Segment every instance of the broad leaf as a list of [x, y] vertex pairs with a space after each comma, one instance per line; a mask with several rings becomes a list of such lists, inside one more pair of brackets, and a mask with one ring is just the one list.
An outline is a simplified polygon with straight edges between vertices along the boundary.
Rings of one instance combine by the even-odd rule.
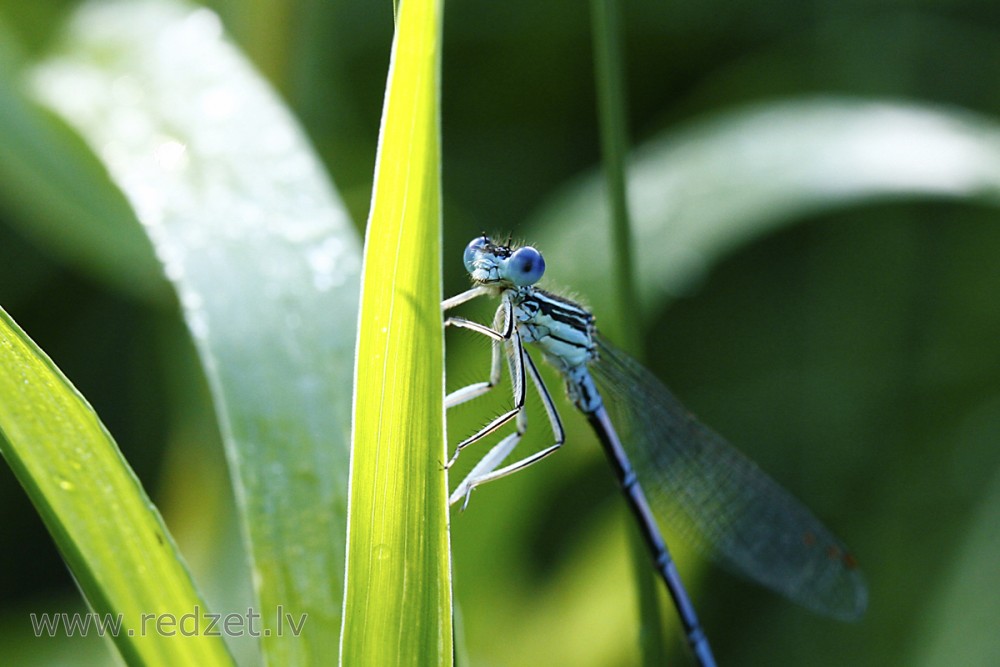
[[[296, 124], [271, 91], [224, 38], [219, 20], [212, 12], [164, 0], [85, 4], [72, 19], [61, 53], [36, 70], [38, 94], [82, 134], [132, 203], [177, 291], [208, 375], [219, 415], [251, 560], [265, 658], [274, 665], [306, 664], [324, 660], [336, 652], [342, 599], [351, 372], [355, 335], [359, 255], [357, 241], [343, 208]], [[301, 636], [294, 636], [278, 608], [296, 622], [308, 615]]]

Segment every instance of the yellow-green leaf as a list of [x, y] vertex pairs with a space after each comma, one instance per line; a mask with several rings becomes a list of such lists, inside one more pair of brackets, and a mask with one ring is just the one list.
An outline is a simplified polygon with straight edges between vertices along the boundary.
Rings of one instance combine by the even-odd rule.
[[381, 129], [375, 188], [366, 240], [356, 376], [355, 411], [351, 472], [346, 589], [341, 658], [344, 665], [452, 664], [450, 569], [443, 424], [443, 344], [441, 318], [440, 235], [439, 79], [441, 0], [405, 0], [400, 4]]
[[120, 618], [120, 630], [112, 633], [116, 645], [128, 663], [148, 665], [231, 665], [231, 660], [220, 636], [181, 635], [181, 617], [190, 615], [187, 627], [207, 627], [206, 609], [158, 513], [94, 411], [60, 371], [4, 311], [0, 312], [0, 451], [29, 494], [84, 593], [93, 611], [113, 624]]

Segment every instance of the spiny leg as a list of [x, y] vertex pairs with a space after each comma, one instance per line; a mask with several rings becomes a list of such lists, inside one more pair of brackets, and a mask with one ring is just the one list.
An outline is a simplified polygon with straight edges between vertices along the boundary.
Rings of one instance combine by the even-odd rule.
[[563, 445], [565, 438], [563, 427], [552, 397], [543, 381], [537, 368], [531, 356], [525, 351], [524, 357], [528, 372], [541, 398], [544, 408], [549, 419], [552, 430], [557, 447]]
[[[473, 399], [486, 393], [499, 383], [502, 363], [500, 358], [502, 344], [509, 344], [515, 333], [512, 303], [507, 299], [503, 299], [494, 316], [494, 328], [459, 317], [447, 318], [444, 326], [453, 326], [466, 329], [489, 337], [493, 343], [490, 380], [472, 384], [452, 392], [445, 398], [445, 407], [449, 408]], [[523, 406], [524, 401], [523, 382], [523, 368], [517, 369], [511, 367], [511, 375], [514, 387], [515, 408], [497, 417], [478, 432], [458, 445], [454, 454], [444, 468], [450, 468], [456, 460], [461, 449], [491, 433], [514, 417]], [[442, 308], [446, 309], [490, 291], [482, 288], [474, 288], [443, 303]]]
[[466, 477], [456, 488], [448, 500], [451, 506], [465, 498], [462, 509], [466, 508], [472, 490], [480, 479], [487, 476], [501, 464], [516, 446], [522, 437], [522, 433], [518, 431], [508, 435], [496, 445], [477, 463]]
[[[487, 326], [462, 318], [447, 318], [444, 326], [453, 326], [470, 330], [490, 338], [493, 343], [490, 380], [472, 384], [454, 391], [445, 397], [445, 407], [450, 408], [483, 395], [499, 383], [501, 371], [501, 344], [510, 338], [513, 323], [510, 314], [511, 308], [509, 302], [504, 302], [498, 308], [494, 317], [494, 323], [499, 322], [502, 316], [506, 322], [501, 332]], [[469, 294], [474, 294], [464, 300], [478, 296], [476, 288], [454, 298], [464, 297]]]
[[457, 445], [454, 454], [445, 466], [446, 470], [453, 465], [464, 448], [482, 439], [495, 431], [516, 417], [520, 420], [520, 415], [524, 414], [524, 409], [526, 394], [526, 388], [524, 380], [524, 354], [523, 347], [516, 329], [511, 329], [510, 337], [506, 342], [510, 352], [508, 362], [512, 384], [514, 407], [510, 410], [496, 417], [480, 430]]
[[527, 426], [526, 410], [518, 415], [516, 432], [508, 436], [487, 453], [459, 485], [449, 499], [449, 504], [454, 504], [464, 497], [463, 511], [468, 504], [472, 491], [478, 486], [511, 474], [523, 469], [553, 453], [563, 445], [565, 438], [564, 431], [553, 401], [530, 355], [522, 348], [524, 364], [541, 397], [552, 428], [555, 441], [553, 445], [502, 468], [496, 469], [513, 450], [522, 438]]
[[[520, 441], [527, 427], [527, 412], [523, 410], [517, 413], [515, 423], [516, 427], [515, 432], [505, 437], [486, 454], [473, 468], [449, 498], [449, 503], [454, 504], [464, 496], [465, 502], [462, 506], [463, 511], [467, 505], [471, 492], [476, 480], [488, 475], [499, 466], [513, 450]], [[507, 357], [508, 372], [511, 376], [512, 383], [517, 384], [515, 377], [516, 372], [514, 362], [516, 351], [512, 351]], [[522, 362], [528, 358], [522, 347], [520, 347]], [[521, 342], [518, 337], [517, 342]]]
[[478, 297], [490, 294], [492, 290], [486, 286], [480, 285], [445, 300], [440, 304], [443, 312], [449, 310]]
[[505, 342], [501, 339], [491, 338], [491, 363], [489, 380], [471, 384], [456, 390], [448, 394], [445, 399], [445, 408], [449, 409], [485, 394], [500, 383], [502, 370], [502, 347]]
[[509, 339], [509, 334], [501, 333], [486, 325], [463, 318], [457, 317], [450, 317], [445, 320], [445, 326], [452, 326], [467, 329], [486, 336], [494, 340], [503, 341]]

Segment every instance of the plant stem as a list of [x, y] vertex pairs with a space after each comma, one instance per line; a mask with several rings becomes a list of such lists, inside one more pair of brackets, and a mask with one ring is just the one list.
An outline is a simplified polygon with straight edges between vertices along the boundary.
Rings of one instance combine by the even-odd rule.
[[[625, 160], [628, 151], [626, 98], [618, 5], [616, 0], [591, 0], [592, 11], [598, 114], [606, 188], [611, 210], [612, 246], [614, 250], [613, 267], [619, 322], [635, 316], [634, 307], [638, 302], [633, 270], [631, 243], [630, 219], [627, 197]], [[638, 327], [623, 327], [622, 334], [626, 337], [618, 343], [633, 356], [641, 358], [641, 338]]]
[[[638, 303], [632, 267], [631, 237], [625, 171], [625, 159], [628, 148], [623, 58], [621, 51], [619, 9], [616, 0], [591, 0], [599, 122], [606, 187], [611, 207], [613, 262], [618, 321], [622, 322], [635, 317], [634, 308]], [[644, 665], [664, 665], [666, 661], [665, 647], [658, 595], [659, 585], [649, 561], [649, 554], [637, 531], [628, 530], [629, 542], [640, 613], [639, 643]], [[620, 342], [624, 349], [642, 359], [640, 328], [624, 326], [619, 328], [624, 337]]]

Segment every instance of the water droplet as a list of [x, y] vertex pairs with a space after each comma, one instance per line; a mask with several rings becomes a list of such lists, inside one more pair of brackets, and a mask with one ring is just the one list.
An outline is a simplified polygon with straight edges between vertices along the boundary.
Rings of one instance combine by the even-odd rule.
[[154, 150], [154, 158], [161, 168], [170, 171], [177, 171], [187, 166], [188, 160], [186, 145], [174, 139], [168, 139], [159, 144]]

